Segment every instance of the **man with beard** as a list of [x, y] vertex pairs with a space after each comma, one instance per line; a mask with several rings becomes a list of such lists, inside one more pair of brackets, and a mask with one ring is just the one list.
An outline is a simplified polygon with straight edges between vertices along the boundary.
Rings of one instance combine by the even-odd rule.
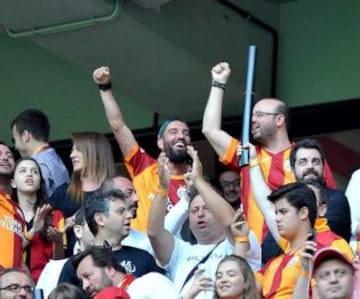
[[18, 204], [13, 201], [10, 195], [11, 190], [11, 186], [10, 184], [12, 179], [15, 166], [15, 163], [13, 155], [8, 146], [2, 142], [0, 142], [0, 241], [0, 267], [8, 268], [13, 267], [21, 267], [22, 263], [22, 244], [24, 236], [25, 223], [24, 216]]
[[320, 143], [313, 139], [305, 139], [297, 142], [293, 147], [290, 154], [290, 164], [296, 180], [300, 182], [306, 180], [315, 180], [323, 184], [326, 192], [325, 196], [327, 197], [327, 210], [325, 217], [328, 221], [329, 226], [333, 232], [340, 236], [349, 242], [351, 235], [351, 218], [350, 207], [347, 198], [342, 190], [329, 188], [326, 185], [324, 181], [324, 176], [325, 154], [323, 148]]
[[[221, 117], [223, 100], [226, 84], [230, 76], [231, 71], [228, 63], [222, 62], [213, 67], [211, 72], [213, 81], [203, 117], [203, 123], [202, 132], [215, 150], [219, 157], [221, 162], [231, 168], [240, 172], [241, 178], [241, 198], [244, 212], [247, 218], [250, 227], [257, 235], [259, 242], [263, 242], [266, 235], [266, 228], [264, 219], [253, 197], [253, 189], [249, 177], [249, 168], [258, 165], [260, 166], [267, 184], [273, 190], [285, 184], [292, 182], [295, 180], [290, 168], [289, 157], [292, 144], [289, 139], [288, 133], [288, 129], [290, 121], [289, 116], [289, 109], [283, 101], [273, 98], [266, 98], [262, 99], [255, 104], [252, 111], [251, 124], [251, 134], [256, 144], [257, 159], [247, 167], [239, 168], [237, 150], [240, 142], [221, 129]], [[325, 168], [325, 178], [328, 186], [335, 186], [335, 182], [329, 169]]]
[[171, 281], [161, 274], [154, 272], [135, 278], [132, 274], [126, 273], [126, 269], [119, 265], [116, 257], [109, 249], [100, 247], [91, 247], [78, 255], [74, 262], [77, 276], [82, 283], [82, 287], [89, 296], [96, 299], [104, 298], [108, 298], [155, 299], [163, 298], [172, 299], [178, 299], [179, 297]]
[[[125, 160], [125, 165], [131, 177], [139, 198], [138, 216], [132, 220], [132, 227], [141, 231], [146, 232], [149, 210], [157, 188], [159, 179], [157, 173], [157, 161], [143, 150], [137, 142], [132, 132], [127, 126], [122, 112], [113, 95], [111, 82], [110, 71], [108, 67], [100, 67], [94, 71], [93, 76], [95, 83], [99, 86], [100, 94], [107, 118]], [[168, 210], [177, 203], [186, 190], [183, 175], [186, 171], [188, 167], [188, 157], [186, 153], [186, 148], [191, 142], [189, 127], [181, 120], [173, 118], [165, 121], [159, 129], [157, 143], [158, 147], [161, 151], [165, 151], [170, 160], [169, 166], [171, 175], [170, 190], [168, 200]]]

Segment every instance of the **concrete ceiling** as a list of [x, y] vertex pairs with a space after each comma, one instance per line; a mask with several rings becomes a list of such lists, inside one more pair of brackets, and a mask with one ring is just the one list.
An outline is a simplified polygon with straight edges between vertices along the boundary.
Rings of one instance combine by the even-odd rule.
[[[272, 88], [271, 84], [274, 40], [271, 32], [246, 19], [232, 7], [219, 0], [173, 0], [169, 2], [165, 0], [134, 1], [66, 0], [59, 1], [37, 0], [32, 1], [20, 0], [3, 0], [0, 4], [0, 23], [13, 35], [18, 35], [50, 51], [62, 59], [91, 74], [95, 66], [104, 65], [110, 66], [114, 80], [123, 95], [161, 115], [175, 115], [190, 121], [200, 121], [204, 106], [204, 100], [208, 93], [210, 81], [210, 68], [219, 61], [228, 61], [232, 64], [233, 77], [227, 89], [227, 100], [224, 110], [224, 116], [241, 114], [246, 72], [248, 46], [254, 43], [257, 47], [256, 76], [256, 93], [260, 96], [269, 96]], [[112, 13], [119, 3], [119, 11], [113, 20], [84, 28], [49, 34], [38, 33], [49, 27], [57, 26], [63, 28], [62, 24], [97, 17], [102, 17]], [[147, 9], [137, 5], [141, 3], [165, 4], [158, 9]], [[227, 1], [231, 4], [240, 7], [240, 1]]]

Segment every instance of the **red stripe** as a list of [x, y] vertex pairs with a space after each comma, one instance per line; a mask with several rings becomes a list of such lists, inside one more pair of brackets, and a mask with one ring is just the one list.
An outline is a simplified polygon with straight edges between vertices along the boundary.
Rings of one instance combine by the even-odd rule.
[[248, 220], [250, 215], [248, 215], [249, 211], [249, 203], [251, 183], [250, 178], [249, 167], [247, 166], [240, 168], [241, 178], [241, 184], [240, 188], [241, 192], [241, 199], [242, 203], [243, 211]]
[[288, 255], [284, 255], [280, 264], [276, 271], [273, 279], [273, 283], [270, 289], [269, 294], [270, 295], [266, 297], [269, 299], [275, 298], [277, 291], [280, 286], [282, 278], [282, 272], [283, 270], [286, 266], [293, 256], [293, 254], [286, 254]]
[[285, 178], [284, 167], [284, 151], [274, 155], [270, 154], [272, 158], [271, 160], [271, 164], [269, 173], [268, 178], [268, 184], [271, 189], [274, 190], [283, 185], [284, 183]]
[[157, 161], [145, 152], [142, 148], [138, 148], [138, 149], [128, 163], [130, 164], [133, 169], [133, 176], [135, 177], [145, 169], [150, 166], [157, 162]]

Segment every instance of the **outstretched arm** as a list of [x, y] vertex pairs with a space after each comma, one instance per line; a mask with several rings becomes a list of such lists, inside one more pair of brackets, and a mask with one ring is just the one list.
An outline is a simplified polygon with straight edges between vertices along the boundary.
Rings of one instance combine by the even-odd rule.
[[[230, 135], [221, 129], [222, 107], [223, 103], [224, 89], [217, 84], [212, 84], [209, 96], [205, 109], [203, 117], [202, 132], [215, 150], [219, 157], [223, 157], [230, 143], [231, 137]], [[221, 84], [225, 85], [230, 75], [231, 71], [228, 63], [222, 62], [212, 68], [211, 72], [212, 76], [212, 80]]]
[[[122, 153], [125, 158], [130, 152], [136, 144], [135, 138], [131, 130], [127, 126], [125, 119], [119, 105], [118, 104], [115, 99], [111, 88], [105, 90], [100, 90], [100, 94], [105, 111], [106, 115], [108, 121]], [[96, 69], [93, 73], [93, 78], [95, 83], [99, 85], [103, 85], [108, 84], [111, 82], [110, 70], [107, 66], [103, 66]]]
[[280, 236], [276, 225], [275, 218], [275, 210], [274, 206], [267, 198], [271, 191], [270, 187], [267, 185], [260, 167], [255, 148], [251, 143], [246, 146], [250, 147], [250, 179], [255, 200], [262, 213], [264, 217], [269, 230], [278, 244], [281, 237]]
[[168, 188], [170, 177], [169, 172], [166, 165], [167, 159], [165, 153], [161, 153], [158, 160], [158, 164], [159, 186], [152, 203], [149, 214], [148, 223], [148, 229], [147, 233], [149, 238], [156, 257], [159, 262], [161, 266], [167, 265], [170, 260], [174, 245], [174, 239], [173, 235], [164, 228], [164, 221], [166, 210], [167, 201], [168, 195]]
[[208, 182], [206, 182], [203, 176], [202, 167], [197, 151], [191, 146], [188, 146], [188, 153], [193, 160], [192, 169], [190, 173], [185, 173], [185, 180], [188, 181], [190, 180], [193, 181], [194, 186], [200, 194], [215, 218], [227, 231], [228, 234], [231, 240], [232, 239], [231, 226], [232, 220], [235, 212], [231, 205], [218, 193], [216, 192]]

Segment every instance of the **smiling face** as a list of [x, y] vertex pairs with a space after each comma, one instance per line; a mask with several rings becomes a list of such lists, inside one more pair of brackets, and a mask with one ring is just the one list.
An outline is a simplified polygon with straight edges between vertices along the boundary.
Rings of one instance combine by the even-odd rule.
[[274, 137], [277, 131], [277, 122], [280, 115], [278, 114], [276, 108], [280, 101], [269, 99], [264, 99], [255, 104], [253, 108], [251, 123], [251, 131], [253, 139], [262, 144], [266, 143], [270, 139]]
[[170, 122], [164, 131], [163, 135], [159, 138], [158, 143], [159, 148], [164, 151], [171, 162], [176, 163], [181, 163], [186, 162], [188, 157], [187, 152], [187, 145], [191, 145], [190, 131], [188, 127], [185, 123], [181, 121], [177, 120]]
[[354, 285], [354, 273], [350, 266], [341, 261], [337, 259], [331, 259], [321, 263], [316, 269], [315, 271], [316, 287], [319, 293], [321, 299], [351, 299], [353, 291]]
[[240, 200], [240, 177], [238, 173], [234, 171], [224, 171], [219, 177], [219, 182], [221, 186], [222, 190], [224, 194], [224, 198], [230, 203], [239, 202]]
[[37, 165], [33, 160], [21, 160], [17, 165], [14, 174], [13, 185], [17, 190], [18, 193], [35, 194], [40, 189], [41, 179], [39, 167]]
[[15, 163], [13, 155], [9, 148], [5, 145], [4, 144], [0, 144], [0, 175], [10, 176], [12, 175], [14, 171]]
[[299, 148], [296, 154], [294, 167], [293, 172], [297, 181], [302, 181], [306, 179], [320, 180], [321, 181], [323, 180], [324, 172], [324, 167], [322, 159], [320, 152], [316, 149], [309, 148]]
[[239, 267], [238, 263], [232, 260], [228, 260], [220, 264], [216, 273], [216, 282], [215, 280], [216, 291], [220, 298], [242, 298], [244, 291], [244, 277]]
[[75, 144], [73, 144], [71, 151], [70, 157], [73, 167], [73, 171], [81, 173], [84, 169], [84, 158], [83, 154], [79, 149], [79, 147]]

